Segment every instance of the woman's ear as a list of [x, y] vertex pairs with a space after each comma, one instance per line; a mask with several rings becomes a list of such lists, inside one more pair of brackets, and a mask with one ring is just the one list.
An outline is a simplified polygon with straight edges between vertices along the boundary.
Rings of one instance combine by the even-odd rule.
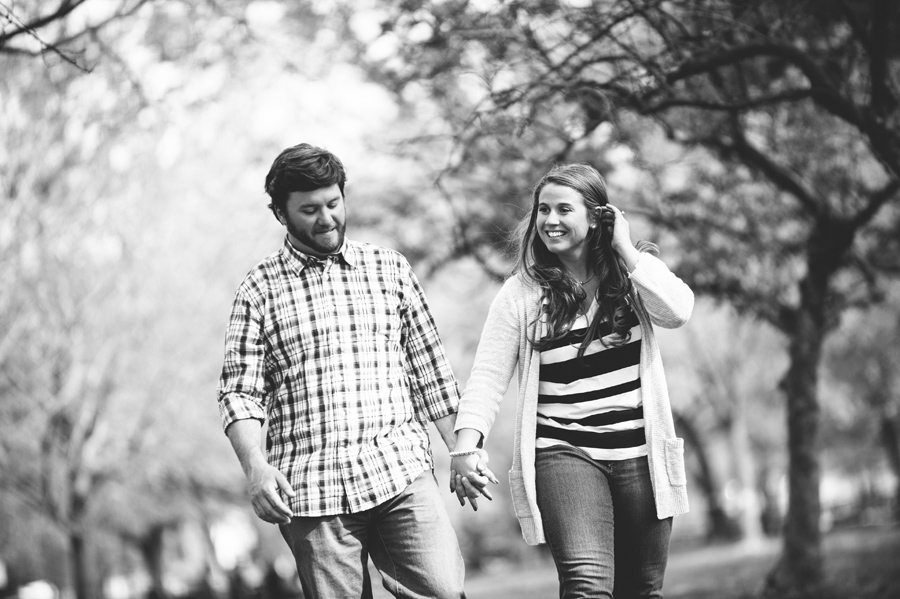
[[593, 208], [589, 213], [588, 217], [590, 222], [589, 229], [594, 229], [598, 228], [601, 224], [601, 218], [603, 211], [603, 207], [598, 205]]

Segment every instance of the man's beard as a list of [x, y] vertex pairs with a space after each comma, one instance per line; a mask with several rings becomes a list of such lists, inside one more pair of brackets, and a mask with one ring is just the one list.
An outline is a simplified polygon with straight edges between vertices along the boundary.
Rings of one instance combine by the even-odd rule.
[[335, 243], [323, 243], [319, 240], [323, 238], [319, 235], [311, 234], [301, 231], [294, 227], [289, 221], [286, 225], [288, 232], [305, 246], [318, 254], [325, 255], [331, 254], [337, 251], [342, 246], [345, 236], [346, 222], [342, 223], [335, 229], [337, 233], [337, 238]]

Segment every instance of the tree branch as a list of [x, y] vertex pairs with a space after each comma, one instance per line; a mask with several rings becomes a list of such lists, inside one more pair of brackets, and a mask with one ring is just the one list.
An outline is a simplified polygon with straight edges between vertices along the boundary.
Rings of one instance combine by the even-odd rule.
[[811, 97], [811, 89], [796, 89], [761, 97], [752, 98], [745, 101], [728, 103], [707, 101], [688, 97], [673, 97], [646, 108], [648, 114], [664, 111], [670, 108], [681, 107], [694, 108], [704, 110], [734, 112], [739, 112], [756, 109], [785, 102], [802, 101]]
[[28, 23], [24, 23], [12, 12], [12, 8], [4, 2], [0, 2], [0, 16], [14, 26], [13, 32], [0, 35], [0, 52], [12, 54], [35, 54], [22, 49], [6, 49], [7, 41], [21, 34], [27, 33], [39, 43], [42, 49], [41, 54], [47, 51], [54, 53], [66, 62], [88, 74], [92, 70], [82, 66], [73, 58], [60, 50], [57, 45], [46, 42], [38, 35], [36, 29], [63, 17], [87, 0], [64, 0], [55, 13]]
[[717, 48], [714, 54], [709, 54], [700, 58], [684, 62], [665, 77], [669, 84], [698, 75], [708, 74], [718, 68], [731, 65], [746, 60], [762, 57], [774, 57], [782, 59], [797, 67], [806, 77], [810, 84], [810, 95], [822, 107], [856, 127], [862, 129], [864, 121], [855, 105], [840, 94], [836, 87], [810, 56], [796, 47], [777, 43], [752, 43], [730, 48]]
[[883, 205], [893, 199], [900, 189], [900, 178], [894, 178], [881, 189], [871, 194], [868, 202], [864, 209], [854, 218], [852, 223], [854, 227], [859, 227], [870, 221]]
[[812, 192], [808, 190], [795, 174], [766, 156], [748, 141], [741, 130], [735, 127], [733, 132], [734, 136], [732, 144], [728, 145], [717, 140], [713, 142], [723, 148], [732, 150], [738, 154], [745, 163], [755, 168], [764, 175], [779, 188], [793, 195], [810, 214], [816, 216], [821, 214], [823, 207]]
[[455, 238], [457, 247], [445, 262], [450, 262], [453, 258], [467, 255], [472, 257], [492, 280], [503, 283], [506, 277], [506, 273], [498, 271], [485, 259], [469, 239], [467, 222], [459, 212], [451, 195], [446, 189], [442, 181], [442, 175], [439, 175], [434, 184], [449, 205], [454, 216], [456, 233]]
[[88, 0], [62, 0], [55, 11], [26, 23], [13, 14], [12, 8], [5, 2], [0, 2], [3, 12], [0, 16], [4, 17], [14, 28], [11, 32], [0, 34], [0, 48], [4, 47], [11, 39], [26, 33], [30, 35], [47, 48], [53, 48], [38, 36], [36, 30], [63, 18]]
[[888, 54], [891, 45], [890, 30], [891, 19], [890, 18], [891, 0], [875, 0], [871, 3], [873, 12], [871, 17], [872, 23], [871, 48], [869, 50], [869, 70], [871, 89], [870, 107], [874, 114], [883, 117], [896, 106], [896, 100], [893, 96], [889, 87], [888, 60]]

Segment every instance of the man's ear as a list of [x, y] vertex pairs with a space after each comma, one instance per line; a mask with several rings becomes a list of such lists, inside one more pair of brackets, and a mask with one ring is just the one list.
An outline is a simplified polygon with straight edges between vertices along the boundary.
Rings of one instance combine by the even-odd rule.
[[275, 209], [276, 217], [279, 221], [281, 224], [286, 226], [286, 218], [282, 209], [276, 206]]

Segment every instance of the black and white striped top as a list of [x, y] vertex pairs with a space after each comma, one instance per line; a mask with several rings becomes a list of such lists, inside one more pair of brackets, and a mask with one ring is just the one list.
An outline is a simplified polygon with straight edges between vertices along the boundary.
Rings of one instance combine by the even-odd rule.
[[[648, 450], [645, 437], [639, 367], [641, 343], [641, 327], [634, 313], [630, 314], [631, 337], [628, 343], [615, 347], [604, 347], [599, 338], [592, 341], [580, 360], [576, 353], [598, 306], [594, 300], [587, 315], [580, 315], [566, 336], [541, 352], [536, 447], [541, 448], [562, 444], [578, 447], [597, 460], [623, 460], [647, 455]], [[600, 326], [599, 337], [611, 333], [610, 325], [605, 321]]]

